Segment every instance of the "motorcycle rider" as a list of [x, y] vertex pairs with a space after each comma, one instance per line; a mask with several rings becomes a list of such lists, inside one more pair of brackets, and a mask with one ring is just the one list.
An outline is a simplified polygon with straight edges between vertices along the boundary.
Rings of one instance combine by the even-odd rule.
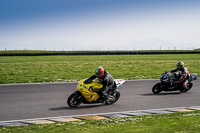
[[114, 80], [110, 73], [108, 71], [104, 70], [105, 69], [101, 66], [99, 66], [95, 71], [95, 75], [94, 75], [90, 77], [93, 81], [93, 79], [98, 78], [101, 83], [103, 84], [103, 87], [102, 88], [97, 90], [97, 92], [103, 99], [104, 100], [103, 103], [108, 102], [109, 102], [108, 100], [108, 96], [107, 92], [115, 86]]
[[182, 85], [182, 90], [183, 92], [188, 89], [188, 82], [190, 79], [190, 74], [187, 68], [185, 67], [183, 62], [178, 62], [176, 66], [178, 67], [170, 71], [165, 71], [168, 72], [173, 72], [171, 73], [179, 71], [178, 72], [180, 73], [178, 74], [179, 80], [175, 83]]

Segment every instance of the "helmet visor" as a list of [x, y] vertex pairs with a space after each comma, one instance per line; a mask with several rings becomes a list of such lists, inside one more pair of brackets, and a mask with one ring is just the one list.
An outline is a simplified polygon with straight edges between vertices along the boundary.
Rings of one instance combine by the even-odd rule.
[[101, 75], [99, 73], [95, 73], [95, 75], [97, 78]]
[[181, 69], [181, 66], [177, 66], [177, 69]]
[[100, 73], [95, 73], [96, 78], [101, 78], [103, 76], [104, 72], [103, 71]]

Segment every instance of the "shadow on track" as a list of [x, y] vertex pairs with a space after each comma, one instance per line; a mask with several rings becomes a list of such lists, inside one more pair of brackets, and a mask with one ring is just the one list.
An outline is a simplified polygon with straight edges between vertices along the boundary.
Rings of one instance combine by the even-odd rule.
[[167, 93], [163, 93], [155, 94], [151, 93], [145, 94], [141, 94], [139, 95], [146, 96], [159, 96], [172, 95], [180, 95], [182, 93], [180, 92], [169, 92]]
[[[81, 106], [81, 105], [77, 107], [73, 107], [65, 106], [61, 107], [49, 108], [50, 111], [54, 111], [65, 110], [79, 110], [83, 109], [94, 108], [104, 106], [106, 106], [102, 104], [94, 105], [89, 105], [89, 104], [85, 106]], [[107, 104], [107, 106], [108, 106], [108, 105]]]

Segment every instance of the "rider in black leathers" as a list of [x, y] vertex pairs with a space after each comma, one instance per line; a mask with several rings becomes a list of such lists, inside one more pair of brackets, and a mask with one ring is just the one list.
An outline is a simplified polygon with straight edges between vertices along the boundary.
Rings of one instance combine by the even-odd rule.
[[108, 94], [107, 94], [109, 90], [110, 89], [114, 88], [115, 84], [113, 77], [111, 76], [109, 72], [104, 70], [103, 67], [99, 66], [101, 67], [98, 67], [95, 71], [95, 75], [94, 75], [90, 77], [92, 80], [96, 78], [100, 79], [99, 80], [103, 85], [103, 87], [102, 88], [97, 90], [97, 93], [103, 98], [104, 102], [106, 102], [108, 98]]

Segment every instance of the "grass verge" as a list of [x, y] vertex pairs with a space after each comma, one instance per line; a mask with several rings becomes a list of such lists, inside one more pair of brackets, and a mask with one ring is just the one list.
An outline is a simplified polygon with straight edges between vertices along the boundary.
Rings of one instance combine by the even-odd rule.
[[139, 133], [137, 132], [144, 133], [159, 133], [164, 132], [189, 133], [198, 133], [200, 130], [200, 111], [195, 111], [191, 112], [183, 113], [161, 114], [151, 115], [140, 116], [136, 116], [121, 118], [114, 118], [99, 120], [88, 120], [77, 122], [56, 123], [54, 124], [32, 125], [16, 127], [0, 127], [0, 132], [3, 133], [13, 132], [16, 133], [23, 133], [27, 132], [34, 133], [53, 133], [57, 132], [76, 133], [110, 133], [116, 132], [117, 133]]
[[162, 73], [166, 70], [170, 70], [175, 68], [178, 61], [183, 61], [189, 70], [191, 72], [200, 74], [200, 68], [199, 70], [200, 62], [200, 54], [175, 54], [177, 55], [169, 54], [163, 55], [105, 55], [69, 56], [5, 56], [0, 56], [0, 84], [17, 83], [25, 83], [48, 82], [58, 82], [78, 80], [88, 77], [94, 74], [94, 70], [99, 66], [103, 66], [107, 70], [110, 72], [115, 79], [119, 78], [128, 79], [158, 79]]

